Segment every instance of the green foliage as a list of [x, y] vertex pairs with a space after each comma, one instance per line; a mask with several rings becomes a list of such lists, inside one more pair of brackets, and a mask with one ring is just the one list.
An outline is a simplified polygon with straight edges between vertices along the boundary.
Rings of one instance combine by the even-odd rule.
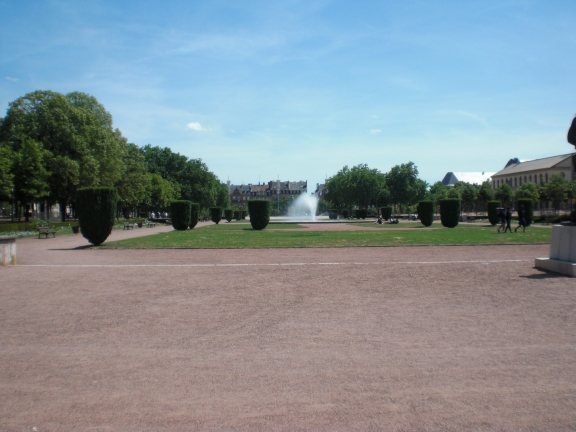
[[149, 174], [149, 200], [148, 204], [153, 208], [157, 210], [163, 209], [169, 206], [170, 203], [178, 199], [180, 195], [180, 189], [178, 185], [168, 180], [163, 179], [159, 174]]
[[342, 212], [343, 218], [348, 219], [350, 216], [349, 210], [347, 209], [343, 209]]
[[[42, 149], [42, 145], [32, 139], [26, 137], [22, 140], [20, 149], [13, 159], [14, 163], [13, 169], [14, 175], [14, 192], [16, 199], [23, 203], [27, 203], [45, 197], [48, 191], [48, 185], [47, 181], [48, 175], [43, 163], [44, 153]], [[25, 217], [28, 218], [28, 213]]]
[[461, 201], [456, 198], [446, 198], [440, 202], [440, 208], [441, 222], [444, 227], [451, 228], [458, 226], [460, 214], [461, 206]]
[[493, 200], [494, 198], [494, 191], [493, 191], [491, 182], [488, 179], [481, 184], [477, 194], [477, 199], [479, 203], [485, 204], [489, 201]]
[[231, 208], [226, 208], [224, 211], [224, 216], [227, 221], [227, 222], [231, 222], [233, 218], [233, 209]]
[[110, 234], [114, 224], [114, 220], [117, 207], [117, 191], [112, 187], [91, 187], [78, 189], [77, 194], [77, 212], [82, 235], [91, 243], [97, 246], [103, 243]]
[[513, 201], [513, 197], [514, 195], [511, 187], [506, 183], [505, 183], [496, 189], [496, 190], [494, 195], [496, 200], [500, 201], [501, 205], [504, 205], [509, 204]]
[[522, 205], [524, 207], [524, 211], [526, 223], [527, 226], [529, 226], [533, 223], [534, 219], [534, 201], [531, 199], [518, 199], [518, 203], [517, 201], [518, 207], [516, 208], [520, 209]]
[[13, 181], [14, 177], [12, 170], [12, 168], [14, 161], [14, 155], [9, 147], [0, 145], [0, 200], [11, 201], [12, 197], [12, 189], [14, 185]]
[[241, 211], [239, 210], [234, 210], [233, 213], [233, 218], [236, 220], [240, 220], [241, 218]]
[[386, 175], [386, 185], [390, 193], [390, 202], [394, 204], [405, 205], [411, 205], [417, 202], [423, 198], [427, 188], [427, 184], [418, 178], [418, 170], [416, 166], [412, 161], [408, 163], [394, 166]]
[[215, 207], [211, 207], [210, 209], [210, 213], [211, 221], [217, 224], [221, 221], [222, 217], [222, 207], [217, 206]]
[[418, 211], [418, 216], [422, 224], [427, 227], [433, 225], [434, 215], [434, 203], [428, 200], [424, 200], [419, 202], [417, 213]]
[[173, 201], [170, 206], [170, 214], [172, 225], [175, 230], [187, 230], [191, 222], [191, 212], [192, 202], [185, 200], [179, 200], [177, 201]]
[[125, 168], [123, 175], [116, 185], [119, 197], [119, 204], [121, 208], [134, 207], [149, 201], [149, 195], [151, 191], [151, 178], [148, 174], [146, 161], [142, 150], [134, 144], [127, 143], [123, 155], [123, 161]]
[[444, 199], [461, 199], [461, 191], [460, 189], [453, 186], [448, 188]]
[[200, 215], [199, 210], [199, 204], [197, 203], [191, 203], [191, 218], [189, 226], [190, 229], [193, 229], [197, 224], [199, 220]]
[[570, 183], [559, 175], [551, 175], [548, 182], [545, 186], [545, 193], [548, 198], [552, 201], [557, 202], [562, 202], [567, 200], [568, 196], [568, 192], [570, 189]]
[[367, 209], [356, 209], [355, 212], [355, 218], [358, 219], [366, 219], [367, 215]]
[[241, 219], [244, 220], [246, 219], [247, 212], [248, 211], [244, 210], [239, 211], [241, 212]]
[[326, 190], [325, 199], [338, 209], [346, 208], [352, 206], [364, 207], [375, 204], [388, 199], [389, 193], [386, 189], [386, 177], [376, 169], [371, 169], [365, 164], [360, 164], [351, 168], [345, 166], [335, 175], [326, 182]]
[[494, 200], [488, 202], [488, 218], [491, 225], [494, 226], [500, 222], [499, 214], [497, 209], [501, 207], [501, 205], [500, 201]]
[[268, 224], [270, 220], [270, 201], [266, 200], [251, 200], [248, 202], [248, 206], [250, 217], [250, 222], [253, 229], [257, 230], [261, 230], [265, 228]]
[[388, 206], [386, 206], [381, 208], [381, 212], [383, 219], [387, 220], [391, 218], [392, 212], [392, 207]]
[[338, 215], [338, 209], [329, 209], [329, 219], [336, 220]]
[[539, 201], [539, 196], [538, 189], [537, 185], [531, 182], [525, 182], [520, 186], [516, 189], [515, 196], [516, 200], [525, 199], [529, 199], [535, 201]]

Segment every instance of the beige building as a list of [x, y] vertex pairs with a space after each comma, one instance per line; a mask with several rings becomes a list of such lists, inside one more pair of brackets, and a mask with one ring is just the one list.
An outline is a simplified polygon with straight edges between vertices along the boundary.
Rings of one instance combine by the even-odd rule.
[[517, 159], [511, 159], [507, 164], [504, 169], [492, 175], [491, 177], [493, 189], [495, 189], [506, 183], [515, 191], [518, 187], [527, 182], [532, 182], [538, 185], [547, 183], [549, 179], [552, 175], [559, 175], [570, 182], [576, 181], [576, 153], [568, 154], [533, 160], [522, 162]]

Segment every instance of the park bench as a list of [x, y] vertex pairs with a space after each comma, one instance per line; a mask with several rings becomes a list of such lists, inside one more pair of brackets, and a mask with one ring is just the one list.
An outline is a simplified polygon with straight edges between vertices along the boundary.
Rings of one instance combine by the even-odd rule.
[[154, 228], [156, 224], [156, 222], [148, 220], [146, 223], [147, 223], [147, 227], [150, 228]]
[[46, 239], [50, 233], [55, 239], [55, 230], [51, 230], [49, 226], [42, 226], [38, 227], [38, 229], [39, 232], [38, 235], [39, 240], [41, 237], [41, 235], [44, 235]]
[[124, 221], [124, 225], [123, 230], [127, 230], [134, 229], [134, 225], [133, 223], [125, 222]]

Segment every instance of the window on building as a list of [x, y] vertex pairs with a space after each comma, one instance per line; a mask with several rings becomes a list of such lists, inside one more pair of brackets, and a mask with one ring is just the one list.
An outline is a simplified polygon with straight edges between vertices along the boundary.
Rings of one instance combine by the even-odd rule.
[[547, 184], [548, 182], [548, 173], [545, 173], [545, 180]]
[[529, 175], [529, 181], [532, 182], [532, 175]]
[[514, 186], [517, 187], [518, 185], [518, 181], [516, 180], [518, 180], [516, 176], [514, 179]]

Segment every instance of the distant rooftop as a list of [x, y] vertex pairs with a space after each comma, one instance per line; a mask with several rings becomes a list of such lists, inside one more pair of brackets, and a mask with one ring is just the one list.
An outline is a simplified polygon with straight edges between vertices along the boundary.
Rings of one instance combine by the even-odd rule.
[[552, 168], [566, 159], [575, 155], [575, 153], [561, 155], [526, 161], [520, 161], [516, 158], [509, 161], [506, 165], [504, 169], [494, 174], [498, 176], [503, 175], [509, 175], [518, 173]]
[[481, 184], [485, 181], [491, 179], [491, 176], [495, 174], [494, 172], [448, 172], [442, 181], [443, 184], [447, 186], [450, 185], [454, 185], [457, 181], [473, 184]]

